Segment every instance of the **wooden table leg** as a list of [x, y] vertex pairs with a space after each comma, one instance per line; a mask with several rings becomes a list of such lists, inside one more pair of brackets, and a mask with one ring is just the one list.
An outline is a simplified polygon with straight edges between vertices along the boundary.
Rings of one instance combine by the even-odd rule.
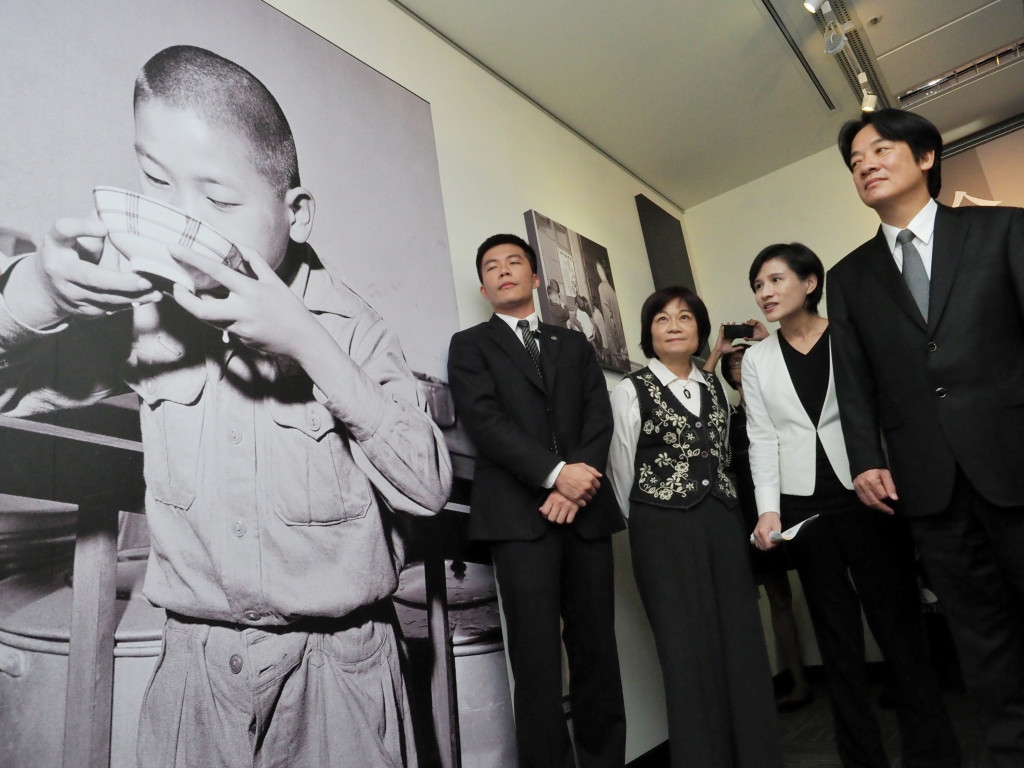
[[114, 509], [91, 509], [80, 506], [74, 562], [72, 606], [65, 719], [63, 768], [109, 768], [113, 693], [114, 635], [116, 627], [116, 580], [118, 510]]
[[447, 585], [444, 556], [440, 550], [437, 533], [431, 531], [430, 540], [424, 562], [424, 574], [427, 603], [428, 633], [433, 652], [434, 663], [431, 674], [431, 696], [435, 731], [442, 768], [461, 768], [461, 759], [457, 703], [456, 696], [454, 659], [449, 633], [447, 598]]

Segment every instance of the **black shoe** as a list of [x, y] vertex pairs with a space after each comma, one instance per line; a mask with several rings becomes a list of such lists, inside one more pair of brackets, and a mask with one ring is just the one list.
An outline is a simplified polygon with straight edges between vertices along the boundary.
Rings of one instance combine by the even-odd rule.
[[809, 691], [807, 695], [799, 699], [783, 699], [777, 703], [777, 711], [780, 713], [788, 713], [793, 712], [805, 707], [813, 702], [814, 698], [814, 691]]

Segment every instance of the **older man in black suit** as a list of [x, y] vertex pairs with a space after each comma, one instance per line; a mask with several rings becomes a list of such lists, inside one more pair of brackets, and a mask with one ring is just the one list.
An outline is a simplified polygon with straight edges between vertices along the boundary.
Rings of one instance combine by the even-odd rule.
[[949, 621], [967, 681], [982, 711], [990, 765], [1024, 767], [1024, 396], [1024, 210], [1013, 208], [950, 209], [935, 202], [940, 186], [941, 137], [932, 123], [913, 113], [885, 110], [846, 124], [838, 141], [862, 201], [878, 213], [882, 225], [875, 237], [844, 258], [829, 273], [828, 313], [832, 324], [836, 387], [855, 487], [863, 502], [883, 511], [904, 513], [910, 522], [921, 558]]
[[494, 235], [479, 247], [476, 262], [482, 294], [496, 312], [490, 320], [456, 334], [451, 341], [448, 366], [450, 384], [457, 411], [477, 449], [469, 530], [471, 538], [489, 541], [506, 620], [508, 650], [515, 683], [514, 703], [520, 767], [569, 768], [575, 763], [562, 707], [560, 623], [569, 664], [571, 704], [576, 751], [582, 768], [621, 768], [624, 764], [625, 720], [614, 626], [613, 566], [610, 534], [625, 527], [609, 486], [601, 482], [612, 432], [612, 419], [605, 381], [592, 348], [580, 333], [538, 322], [532, 292], [539, 286], [534, 249], [516, 235]]

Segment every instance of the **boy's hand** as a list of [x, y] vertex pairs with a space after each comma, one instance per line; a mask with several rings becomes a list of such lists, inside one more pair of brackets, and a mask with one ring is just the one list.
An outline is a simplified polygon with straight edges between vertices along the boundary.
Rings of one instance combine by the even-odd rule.
[[169, 250], [174, 258], [206, 274], [229, 290], [228, 296], [222, 298], [206, 295], [196, 296], [178, 284], [174, 286], [174, 299], [184, 309], [198, 319], [236, 335], [244, 344], [260, 351], [300, 359], [301, 345], [313, 333], [318, 333], [323, 329], [302, 302], [257, 253], [247, 248], [239, 248], [257, 277], [250, 278], [214, 260], [180, 246], [170, 245]]
[[[107, 228], [97, 219], [62, 218], [56, 221], [46, 236], [38, 253], [27, 258], [12, 271], [11, 278], [18, 288], [9, 287], [4, 296], [13, 315], [32, 327], [43, 327], [71, 315], [98, 316], [126, 309], [135, 304], [160, 301], [161, 295], [148, 280], [134, 273], [121, 271], [114, 258], [120, 255], [110, 248], [111, 264], [101, 262]], [[45, 306], [44, 295], [51, 306]]]

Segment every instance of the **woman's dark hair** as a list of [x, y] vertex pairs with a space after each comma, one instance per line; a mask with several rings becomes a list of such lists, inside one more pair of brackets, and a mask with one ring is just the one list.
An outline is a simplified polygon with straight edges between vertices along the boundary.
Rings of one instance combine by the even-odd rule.
[[849, 121], [842, 126], [838, 138], [838, 146], [846, 166], [850, 167], [853, 139], [866, 125], [873, 125], [881, 137], [893, 141], [903, 141], [909, 146], [916, 161], [920, 161], [927, 152], [934, 151], [934, 163], [927, 173], [927, 182], [929, 193], [932, 198], [937, 198], [941, 188], [941, 158], [943, 146], [941, 135], [935, 126], [925, 118], [915, 113], [890, 108], [874, 112], [863, 112], [859, 118]]
[[742, 356], [749, 347], [749, 345], [736, 343], [734, 341], [734, 351], [722, 356], [720, 360], [720, 370], [721, 376], [725, 383], [733, 389], [738, 390], [739, 386], [733, 379], [731, 361], [737, 356]]
[[651, 328], [655, 317], [659, 313], [676, 298], [688, 306], [696, 321], [698, 332], [698, 351], [704, 347], [710, 334], [711, 325], [705, 304], [693, 290], [684, 286], [671, 286], [654, 291], [645, 301], [641, 310], [641, 335], [640, 344], [644, 355], [649, 358], [655, 358]]
[[756, 256], [751, 265], [748, 276], [750, 286], [753, 291], [755, 281], [765, 262], [775, 258], [781, 258], [791, 270], [796, 273], [800, 280], [806, 280], [813, 274], [817, 279], [816, 288], [806, 297], [805, 308], [815, 315], [823, 293], [825, 281], [825, 271], [822, 263], [816, 254], [803, 244], [794, 242], [787, 244], [780, 243], [767, 246]]

